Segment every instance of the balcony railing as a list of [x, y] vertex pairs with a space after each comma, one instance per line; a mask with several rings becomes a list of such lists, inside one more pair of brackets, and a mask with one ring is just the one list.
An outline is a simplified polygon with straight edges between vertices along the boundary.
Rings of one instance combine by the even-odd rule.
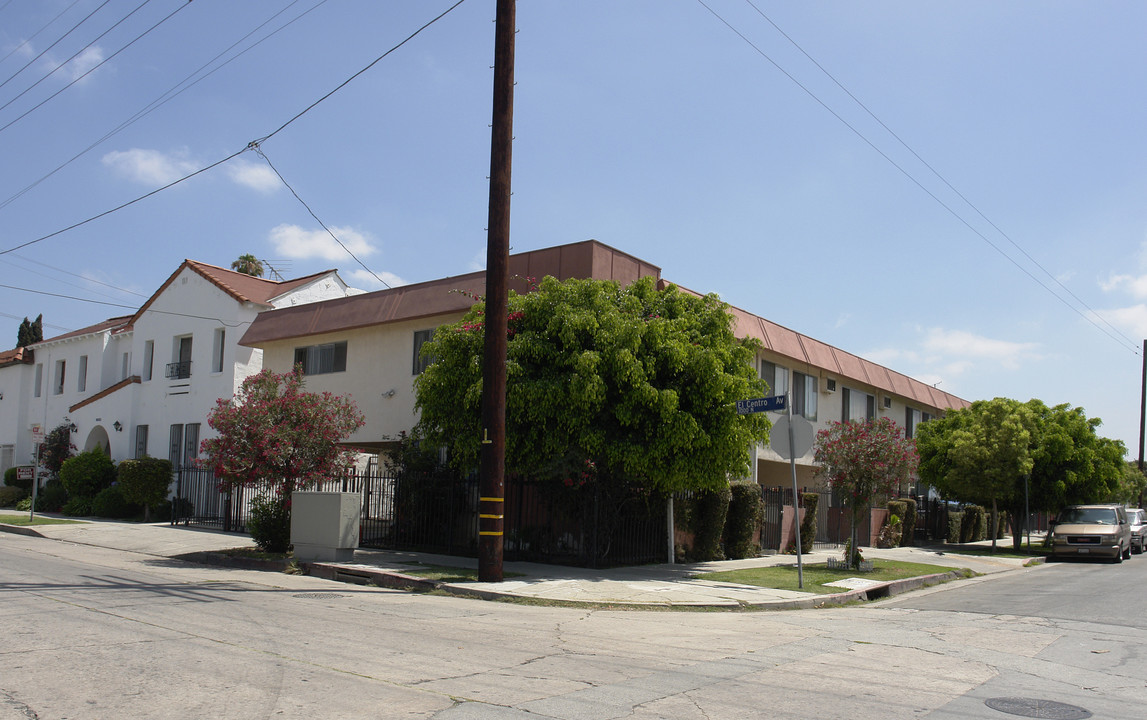
[[170, 363], [166, 365], [166, 370], [165, 377], [168, 379], [185, 379], [191, 377], [191, 361]]

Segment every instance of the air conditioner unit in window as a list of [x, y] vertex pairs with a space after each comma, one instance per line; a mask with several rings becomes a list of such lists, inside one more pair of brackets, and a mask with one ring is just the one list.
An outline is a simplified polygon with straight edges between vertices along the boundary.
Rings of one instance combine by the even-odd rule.
[[837, 383], [835, 379], [830, 378], [826, 378], [823, 387], [823, 392], [826, 394], [830, 394], [836, 392], [837, 387]]
[[882, 397], [882, 405], [885, 410], [892, 410], [892, 398], [886, 395]]

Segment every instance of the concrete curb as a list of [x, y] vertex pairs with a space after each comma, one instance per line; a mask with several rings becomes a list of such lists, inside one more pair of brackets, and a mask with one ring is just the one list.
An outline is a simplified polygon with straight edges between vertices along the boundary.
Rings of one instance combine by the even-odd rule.
[[45, 538], [42, 534], [38, 532], [31, 527], [6, 524], [0, 522], [0, 532], [4, 532], [32, 537]]

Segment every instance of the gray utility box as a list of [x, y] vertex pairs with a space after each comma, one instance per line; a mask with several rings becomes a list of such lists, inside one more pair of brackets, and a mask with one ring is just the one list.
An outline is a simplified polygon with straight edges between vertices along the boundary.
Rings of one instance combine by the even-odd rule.
[[357, 493], [295, 491], [292, 495], [291, 536], [295, 559], [301, 562], [329, 561], [340, 562], [353, 561], [354, 551], [358, 546], [361, 509], [361, 496]]

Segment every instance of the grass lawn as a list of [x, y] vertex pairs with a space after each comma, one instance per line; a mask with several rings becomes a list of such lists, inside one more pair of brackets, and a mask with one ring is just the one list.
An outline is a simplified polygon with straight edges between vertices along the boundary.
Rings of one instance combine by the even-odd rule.
[[874, 570], [869, 572], [827, 570], [825, 563], [803, 565], [804, 588], [798, 587], [798, 572], [796, 564], [707, 573], [696, 576], [701, 579], [780, 589], [826, 594], [844, 592], [846, 588], [826, 586], [826, 584], [847, 578], [854, 577], [881, 582], [948, 572], [954, 568], [926, 564], [876, 559]]
[[84, 521], [55, 518], [38, 515], [33, 519], [29, 519], [29, 512], [11, 513], [4, 511], [0, 511], [0, 523], [19, 526], [63, 524], [80, 524]]

